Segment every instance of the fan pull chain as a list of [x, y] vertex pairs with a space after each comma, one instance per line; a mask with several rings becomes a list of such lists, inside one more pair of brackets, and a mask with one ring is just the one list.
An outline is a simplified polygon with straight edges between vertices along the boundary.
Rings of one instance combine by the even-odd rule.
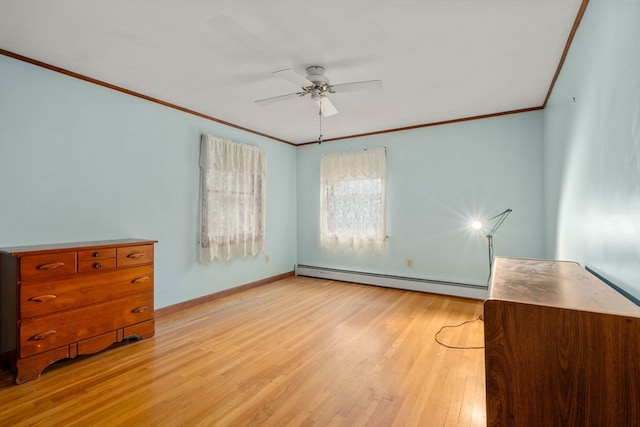
[[320, 101], [319, 106], [319, 134], [318, 143], [321, 144], [322, 144], [322, 101]]

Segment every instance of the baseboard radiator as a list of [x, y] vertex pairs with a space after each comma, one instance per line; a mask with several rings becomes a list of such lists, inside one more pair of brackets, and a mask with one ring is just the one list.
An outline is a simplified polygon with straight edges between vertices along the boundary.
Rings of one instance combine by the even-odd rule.
[[361, 272], [303, 265], [297, 264], [294, 272], [298, 276], [303, 276], [370, 285], [431, 293], [462, 297], [482, 300], [486, 298], [487, 292], [486, 286], [432, 280]]

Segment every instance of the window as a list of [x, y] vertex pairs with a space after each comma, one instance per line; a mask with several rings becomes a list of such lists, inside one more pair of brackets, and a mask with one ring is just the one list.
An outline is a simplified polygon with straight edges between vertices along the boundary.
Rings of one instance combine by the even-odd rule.
[[260, 148], [225, 140], [209, 135], [203, 135], [201, 142], [202, 201], [200, 259], [205, 265], [215, 260], [223, 262], [237, 256], [246, 257], [250, 254], [255, 256], [264, 251], [265, 243], [265, 197], [266, 165], [264, 151]]
[[321, 188], [320, 239], [321, 247], [330, 250], [338, 249], [342, 251], [351, 248], [355, 254], [362, 250], [366, 253], [376, 252], [381, 254], [385, 252], [386, 231], [386, 153], [384, 147], [360, 151], [328, 154], [321, 158]]

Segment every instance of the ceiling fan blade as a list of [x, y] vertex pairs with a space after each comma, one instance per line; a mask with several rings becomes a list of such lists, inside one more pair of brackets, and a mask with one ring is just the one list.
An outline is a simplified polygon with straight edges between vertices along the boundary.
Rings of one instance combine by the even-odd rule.
[[365, 81], [349, 83], [340, 84], [332, 85], [330, 90], [335, 93], [344, 92], [364, 91], [365, 90], [382, 89], [382, 80], [372, 80], [370, 81]]
[[319, 100], [315, 100], [316, 103], [319, 107], [321, 112], [324, 117], [328, 117], [334, 115], [338, 113], [338, 111], [329, 99], [328, 97], [324, 96], [322, 96]]
[[285, 69], [278, 71], [274, 72], [275, 76], [282, 78], [291, 82], [302, 88], [308, 86], [313, 85], [313, 83], [293, 70], [291, 69]]
[[289, 94], [258, 100], [255, 101], [256, 104], [263, 105], [268, 105], [279, 102], [283, 101], [300, 96], [298, 93], [292, 93], [290, 94]]

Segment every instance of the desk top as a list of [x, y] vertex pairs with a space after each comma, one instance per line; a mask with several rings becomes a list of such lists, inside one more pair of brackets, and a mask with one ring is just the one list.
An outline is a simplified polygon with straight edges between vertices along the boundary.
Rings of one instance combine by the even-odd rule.
[[584, 269], [577, 262], [497, 257], [494, 262], [492, 276], [487, 301], [496, 300], [574, 310], [594, 312], [640, 318], [640, 307], [608, 285]]

